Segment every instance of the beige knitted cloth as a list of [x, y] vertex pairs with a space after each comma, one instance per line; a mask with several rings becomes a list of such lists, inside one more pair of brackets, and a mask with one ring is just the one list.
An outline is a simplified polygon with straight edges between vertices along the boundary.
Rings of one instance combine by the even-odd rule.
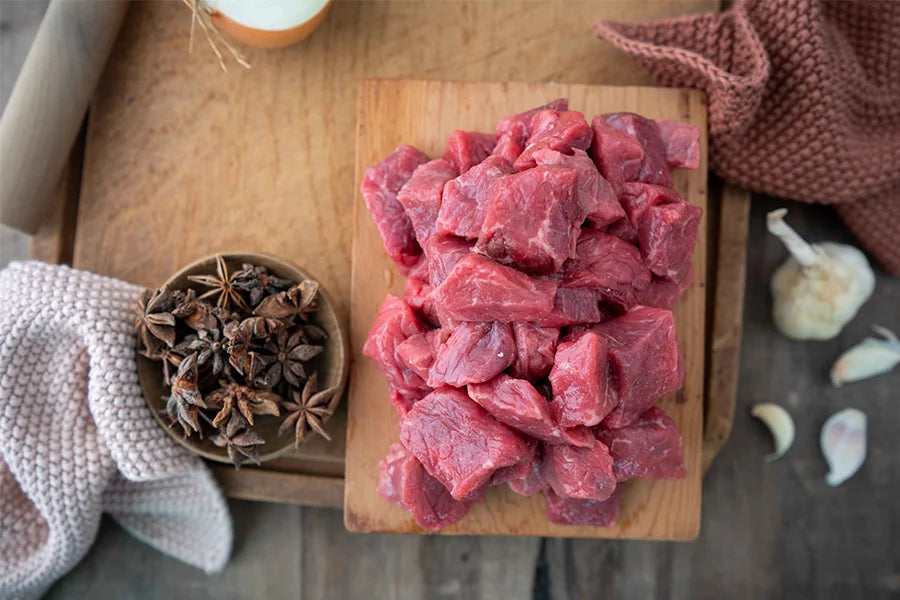
[[0, 273], [0, 599], [39, 597], [52, 583], [82, 559], [95, 539], [102, 512], [107, 512], [135, 536], [174, 557], [208, 571], [222, 570], [229, 556], [232, 542], [232, 525], [225, 500], [202, 461], [172, 441], [154, 419], [145, 404], [137, 379], [135, 341], [132, 331], [138, 286], [61, 266], [30, 262], [13, 264]]

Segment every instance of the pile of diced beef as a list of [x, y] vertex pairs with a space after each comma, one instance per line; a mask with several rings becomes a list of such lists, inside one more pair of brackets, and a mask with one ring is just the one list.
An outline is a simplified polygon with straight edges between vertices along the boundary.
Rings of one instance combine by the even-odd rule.
[[683, 478], [682, 440], [674, 422], [654, 403], [682, 386], [683, 372], [671, 307], [693, 277], [690, 261], [701, 212], [671, 188], [670, 167], [696, 168], [699, 160], [699, 131], [690, 125], [619, 112], [595, 117], [590, 124], [563, 99], [543, 107], [502, 119], [494, 134], [457, 131], [450, 136], [443, 157], [433, 160], [412, 146], [402, 146], [367, 172], [360, 188], [390, 256], [408, 277], [403, 297], [386, 296], [363, 349], [389, 379], [390, 399], [400, 419], [401, 436], [380, 464], [379, 494], [409, 511], [420, 526], [434, 531], [460, 520], [490, 486], [505, 484], [518, 495], [545, 493], [548, 519], [554, 523], [610, 526], [616, 519], [623, 481], [633, 478]]

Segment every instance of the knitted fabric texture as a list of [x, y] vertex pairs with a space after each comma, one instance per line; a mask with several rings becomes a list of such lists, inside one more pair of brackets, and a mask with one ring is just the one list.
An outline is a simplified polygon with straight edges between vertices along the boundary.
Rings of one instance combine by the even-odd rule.
[[862, 242], [889, 271], [900, 275], [900, 5], [896, 0], [837, 1], [805, 0], [744, 0], [725, 13], [697, 15], [643, 24], [598, 21], [594, 32], [641, 62], [662, 85], [705, 89], [709, 99], [710, 165], [722, 178], [759, 192], [809, 202], [837, 205], [837, 211]]
[[62, 266], [32, 263], [14, 263], [0, 273], [0, 598], [29, 598], [38, 596], [84, 557], [96, 536], [102, 512], [106, 512], [137, 537], [176, 558], [211, 572], [224, 568], [232, 546], [232, 527], [227, 504], [203, 462], [167, 437], [146, 406], [138, 383], [133, 323], [140, 287]]

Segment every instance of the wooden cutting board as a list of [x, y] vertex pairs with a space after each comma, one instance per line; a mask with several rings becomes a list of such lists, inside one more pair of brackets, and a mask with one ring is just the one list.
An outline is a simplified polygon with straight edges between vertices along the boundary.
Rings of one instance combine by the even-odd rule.
[[[702, 92], [678, 89], [510, 83], [472, 83], [372, 80], [360, 84], [356, 145], [356, 188], [367, 167], [380, 161], [398, 145], [409, 142], [432, 156], [441, 155], [447, 136], [455, 129], [491, 131], [499, 119], [564, 96], [570, 98], [570, 107], [588, 115], [616, 111], [633, 111], [649, 117], [676, 119], [694, 124], [702, 131], [700, 168], [692, 171], [675, 170], [674, 187], [692, 203], [706, 209], [706, 104]], [[690, 540], [699, 532], [701, 496], [706, 292], [706, 220], [701, 221], [693, 262], [697, 277], [675, 309], [679, 343], [687, 364], [684, 389], [659, 403], [677, 423], [683, 437], [687, 478], [677, 481], [630, 481], [627, 486], [618, 523], [612, 528], [558, 526], [547, 522], [543, 496], [521, 497], [502, 486], [490, 489], [484, 502], [473, 505], [466, 518], [440, 532], [448, 534], [520, 535]], [[378, 463], [400, 434], [396, 416], [389, 402], [386, 380], [373, 363], [361, 355], [361, 349], [382, 300], [387, 293], [402, 294], [404, 281], [384, 252], [375, 226], [358, 191], [356, 195], [351, 295], [351, 342], [354, 367], [349, 396], [344, 517], [348, 530], [362, 532], [423, 532], [405, 511], [384, 501], [377, 493]]]

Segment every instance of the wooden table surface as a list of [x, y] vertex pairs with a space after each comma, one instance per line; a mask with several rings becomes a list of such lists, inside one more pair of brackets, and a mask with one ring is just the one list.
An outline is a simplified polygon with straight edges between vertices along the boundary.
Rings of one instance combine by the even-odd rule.
[[[900, 422], [900, 372], [833, 390], [827, 382], [828, 368], [838, 353], [863, 337], [872, 322], [900, 330], [900, 280], [879, 274], [875, 295], [837, 340], [817, 343], [790, 342], [771, 327], [768, 279], [785, 254], [780, 245], [765, 234], [764, 214], [783, 203], [759, 196], [753, 201], [738, 406], [732, 435], [705, 478], [702, 528], [697, 542], [686, 544], [526, 538], [438, 537], [348, 534], [338, 510], [231, 501], [236, 533], [234, 556], [225, 572], [211, 577], [169, 558], [129, 536], [109, 520], [103, 522], [95, 545], [84, 561], [50, 590], [49, 598], [403, 598], [827, 598], [889, 598], [900, 594], [900, 485], [900, 456], [894, 442], [896, 424]], [[390, 66], [350, 61], [341, 65], [366, 76], [641, 84], [649, 80], [636, 65], [617, 56], [606, 44], [586, 39], [587, 31], [571, 31], [571, 39], [555, 49], [535, 48], [536, 31], [511, 27], [497, 34], [520, 34], [520, 41], [489, 55], [454, 57], [441, 50], [442, 43], [416, 31], [428, 18], [443, 19], [449, 36], [470, 33], [487, 7], [484, 3], [338, 2], [322, 29], [307, 43], [320, 50], [340, 28], [356, 31], [356, 50], [381, 57], [408, 54], [409, 58]], [[824, 484], [825, 466], [818, 451], [818, 430], [829, 414], [850, 405], [869, 414], [869, 456], [860, 473], [835, 490]], [[543, 13], [556, 15], [540, 25], [550, 27], [602, 15], [636, 19], [706, 10], [716, 2], [600, 2], [571, 2]], [[784, 403], [797, 419], [797, 439], [791, 452], [780, 462], [764, 463], [761, 458], [772, 446], [766, 430], [749, 416], [749, 406], [762, 400]], [[791, 204], [790, 222], [813, 240], [853, 241], [830, 209]], [[21, 0], [0, 1], [0, 80], [7, 86], [9, 69], [17, 68], [5, 40], [28, 38], [20, 33], [34, 24], [15, 20], [18, 14], [34, 14]], [[383, 33], [386, 25], [420, 45], [433, 44], [434, 52], [410, 53], [410, 45]], [[498, 2], [494, 6], [512, 16], [544, 6], [536, 3]], [[519, 54], [522, 63], [510, 69], [509, 58]], [[448, 24], [460, 23], [460, 34]]]

